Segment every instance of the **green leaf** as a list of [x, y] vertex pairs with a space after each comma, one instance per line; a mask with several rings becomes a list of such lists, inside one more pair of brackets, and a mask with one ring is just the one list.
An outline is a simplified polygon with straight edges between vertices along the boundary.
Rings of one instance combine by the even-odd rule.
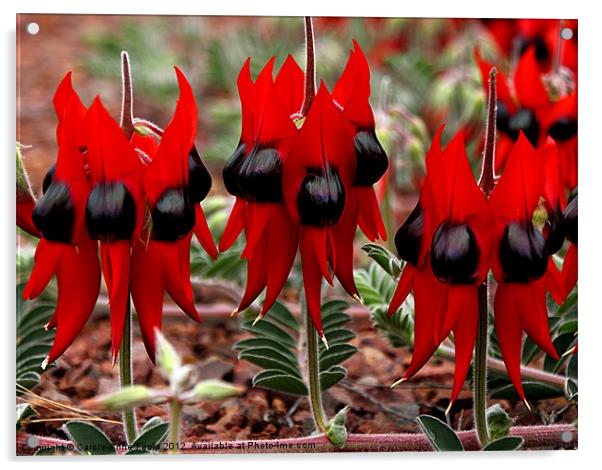
[[416, 420], [428, 438], [435, 451], [463, 451], [464, 449], [460, 440], [455, 432], [445, 423], [434, 417], [426, 415], [421, 415]]
[[337, 344], [332, 346], [331, 346], [329, 350], [325, 350], [321, 355], [319, 365], [320, 363], [320, 370], [327, 370], [331, 367], [335, 365], [339, 364], [344, 361], [350, 357], [358, 351], [356, 347], [348, 344]]
[[242, 330], [250, 332], [256, 335], [270, 338], [283, 343], [288, 346], [294, 349], [296, 345], [294, 338], [275, 324], [264, 318], [259, 321], [253, 327], [250, 322], [242, 326]]
[[88, 423], [80, 421], [70, 421], [64, 425], [65, 432], [67, 433], [71, 440], [81, 452], [91, 455], [111, 455], [115, 454], [115, 450], [112, 444], [106, 435], [98, 428]]
[[283, 373], [297, 377], [301, 380], [301, 372], [295, 367], [290, 365], [289, 361], [282, 361], [275, 358], [272, 351], [265, 351], [260, 355], [257, 352], [247, 351], [240, 352], [239, 359], [243, 359], [265, 369], [273, 369], [281, 371]]
[[140, 430], [141, 434], [145, 432], [145, 431], [158, 425], [163, 423], [163, 421], [158, 417], [153, 417], [147, 421]]
[[253, 380], [253, 386], [259, 386], [280, 391], [291, 394], [296, 395], [306, 396], [308, 393], [307, 387], [301, 379], [295, 376], [286, 374], [279, 370], [270, 370], [268, 369], [256, 375]]
[[21, 426], [21, 422], [31, 416], [35, 416], [35, 411], [29, 404], [25, 403], [21, 403], [16, 405], [16, 430], [18, 431]]
[[329, 346], [334, 346], [333, 345], [346, 343], [354, 338], [355, 338], [355, 334], [351, 330], [345, 329], [340, 329], [325, 334], [326, 338], [328, 342]]
[[568, 400], [574, 400], [578, 395], [578, 383], [574, 380], [572, 378], [568, 378], [565, 384], [565, 396], [566, 396]]
[[351, 317], [347, 314], [341, 312], [337, 312], [331, 314], [323, 319], [323, 328], [325, 333], [332, 330], [337, 329], [345, 325], [351, 321]]
[[331, 300], [325, 303], [321, 306], [322, 318], [324, 319], [334, 313], [339, 312], [344, 312], [348, 307], [349, 309], [349, 305], [346, 301], [335, 299], [337, 300]]
[[[133, 455], [146, 454], [159, 451], [168, 434], [170, 424], [161, 422], [160, 418], [153, 418], [142, 428], [139, 435], [131, 445], [131, 449], [126, 452], [127, 455]], [[158, 420], [159, 422], [156, 421], [149, 425], [154, 420]]]
[[275, 302], [266, 315], [268, 315], [270, 319], [275, 321], [282, 325], [291, 329], [295, 331], [299, 331], [299, 323], [289, 310], [280, 302]]
[[400, 275], [402, 269], [402, 265], [395, 255], [381, 245], [373, 244], [364, 244], [361, 249], [390, 275], [391, 277], [396, 278]]
[[510, 451], [517, 450], [522, 447], [524, 441], [522, 437], [508, 436], [493, 441], [481, 450], [486, 451]]
[[339, 366], [334, 366], [327, 370], [321, 371], [319, 375], [320, 381], [320, 387], [322, 391], [324, 391], [330, 388], [338, 383], [345, 378], [347, 374], [347, 370], [343, 367]]
[[264, 337], [258, 338], [249, 338], [240, 341], [233, 346], [233, 350], [241, 351], [252, 350], [256, 348], [271, 349], [278, 353], [286, 356], [298, 367], [297, 357], [284, 345], [270, 338]]
[[569, 357], [566, 372], [566, 376], [576, 381], [578, 378], [578, 354], [574, 354]]
[[[561, 396], [565, 393], [563, 390], [546, 383], [530, 381], [522, 382], [526, 397], [530, 399], [538, 400], [542, 399], [553, 398]], [[509, 399], [516, 400], [520, 399], [512, 384], [506, 384], [492, 391], [490, 397], [497, 399]]]
[[[565, 333], [555, 338], [553, 342], [555, 349], [561, 354], [565, 351], [569, 350], [574, 344], [576, 340], [575, 334], [571, 333]], [[545, 356], [544, 363], [544, 370], [554, 373], [558, 372], [567, 359], [567, 356], [562, 356], [557, 360], [550, 356]]]

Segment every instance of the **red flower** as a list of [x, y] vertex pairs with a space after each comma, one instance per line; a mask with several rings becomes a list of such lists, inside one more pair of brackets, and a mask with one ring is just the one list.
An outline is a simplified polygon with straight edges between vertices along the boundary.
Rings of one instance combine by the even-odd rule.
[[532, 225], [533, 214], [541, 198], [545, 193], [541, 169], [546, 148], [536, 152], [525, 137], [521, 134], [508, 159], [504, 172], [490, 198], [490, 204], [495, 217], [495, 237], [492, 264], [493, 274], [498, 283], [494, 305], [495, 327], [502, 355], [510, 378], [522, 399], [525, 397], [520, 378], [520, 367], [523, 329], [532, 340], [551, 357], [559, 358], [550, 338], [545, 290], [549, 290], [555, 300], [560, 304], [564, 299], [565, 295], [558, 271], [547, 250], [545, 237]]
[[[508, 156], [521, 131], [533, 146], [539, 146], [545, 141], [548, 130], [545, 126], [552, 106], [550, 99], [543, 83], [536, 59], [535, 49], [531, 47], [520, 59], [514, 73], [511, 89], [503, 73], [499, 71], [496, 78], [498, 98], [497, 105], [497, 126], [499, 138], [497, 143], [495, 164], [497, 173], [501, 172]], [[483, 86], [487, 88], [489, 72], [493, 66], [481, 59], [479, 52], [475, 50], [475, 58], [480, 69]]]
[[578, 271], [578, 195], [577, 188], [575, 188], [563, 213], [563, 223], [566, 237], [570, 244], [565, 256], [562, 271], [562, 276], [566, 296], [570, 293], [577, 283]]
[[274, 81], [272, 77], [275, 58], [270, 59], [253, 84], [250, 74], [250, 58], [246, 61], [238, 77], [238, 86], [242, 110], [242, 126], [240, 143], [224, 169], [223, 175], [226, 189], [237, 198], [219, 245], [221, 251], [228, 249], [244, 228], [247, 241], [242, 257], [247, 259], [247, 285], [242, 299], [235, 312], [246, 309], [267, 286], [266, 295], [260, 315], [264, 315], [276, 300], [286, 281], [294, 260], [298, 243], [298, 231], [286, 209], [283, 199], [282, 178], [283, 166], [297, 133], [293, 118], [301, 109], [303, 94], [303, 73], [290, 54]]
[[90, 189], [84, 167], [84, 147], [82, 137], [82, 123], [86, 110], [72, 86], [69, 72], [58, 87], [54, 97], [54, 104], [59, 122], [57, 130], [58, 153], [56, 163], [44, 180], [44, 193], [32, 212], [33, 222], [42, 237], [36, 249], [34, 267], [23, 293], [23, 299], [35, 299], [44, 289], [52, 277], [56, 274], [58, 289], [58, 299], [55, 311], [46, 329], [56, 327], [56, 334], [51, 350], [43, 365], [53, 361], [62, 354], [83, 328], [95, 305], [100, 285], [100, 268], [97, 255], [97, 245], [89, 237], [85, 228], [85, 209]]
[[408, 379], [418, 371], [436, 350], [442, 341], [453, 331], [456, 351], [456, 367], [451, 402], [457, 398], [465, 379], [471, 360], [476, 336], [478, 315], [477, 287], [483, 283], [488, 273], [493, 220], [485, 197], [475, 182], [464, 147], [463, 135], [460, 131], [443, 152], [440, 147], [441, 128], [437, 134], [427, 157], [427, 174], [418, 206], [397, 233], [395, 239], [399, 254], [407, 263], [389, 308], [389, 315], [394, 314], [408, 295], [410, 290], [414, 290], [415, 310], [415, 332], [414, 351], [411, 363], [402, 379]]
[[141, 237], [137, 238], [133, 246], [131, 264], [131, 295], [138, 314], [143, 340], [150, 358], [154, 361], [155, 351], [155, 330], [161, 327], [164, 290], [195, 321], [201, 321], [195, 306], [190, 278], [190, 246], [193, 228], [206, 251], [215, 258], [216, 249], [199, 202], [206, 197], [211, 185], [211, 178], [199, 157], [194, 145], [198, 117], [192, 89], [180, 70], [175, 68], [180, 88], [180, 96], [173, 117], [163, 133], [158, 147], [152, 143], [136, 142], [140, 137], [134, 137], [132, 144], [145, 147], [151, 160], [143, 175], [143, 185], [152, 220], [152, 229], [147, 227]]

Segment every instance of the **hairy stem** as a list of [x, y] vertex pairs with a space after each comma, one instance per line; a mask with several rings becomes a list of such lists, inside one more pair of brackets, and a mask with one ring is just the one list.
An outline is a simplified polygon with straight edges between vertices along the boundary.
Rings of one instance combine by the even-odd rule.
[[310, 17], [305, 17], [306, 62], [305, 81], [305, 96], [303, 106], [301, 110], [301, 115], [305, 116], [309, 110], [316, 93], [316, 82], [315, 59], [315, 53], [314, 34], [312, 18]]
[[306, 346], [307, 352], [307, 364], [309, 388], [309, 397], [312, 413], [316, 427], [321, 432], [326, 433], [328, 425], [328, 421], [323, 407], [319, 375], [319, 353], [318, 336], [313, 324], [309, 311], [304, 305], [305, 315], [305, 325], [307, 336]]
[[496, 91], [496, 77], [497, 71], [495, 67], [492, 67], [489, 74], [489, 86], [487, 116], [485, 142], [484, 148], [481, 174], [479, 180], [479, 186], [488, 198], [495, 186], [495, 167], [494, 163], [495, 157], [496, 121], [497, 102]]
[[473, 394], [474, 412], [474, 416], [478, 439], [482, 447], [485, 447], [490, 441], [489, 433], [486, 416], [487, 406], [487, 358], [488, 336], [488, 285], [486, 281], [484, 284], [478, 287], [478, 321], [476, 342], [475, 346], [474, 369], [474, 390]]
[[133, 103], [133, 93], [129, 57], [128, 53], [126, 51], [122, 51], [121, 55], [122, 63], [122, 104], [120, 125], [129, 140], [134, 132]]
[[[120, 347], [119, 357], [120, 377], [120, 383], [122, 388], [133, 385], [132, 374], [131, 347], [131, 306], [129, 298], [126, 307], [126, 311], [123, 335]], [[124, 430], [126, 435], [127, 441], [130, 444], [137, 438], [137, 429], [134, 409], [130, 409], [123, 413]]]
[[170, 417], [169, 430], [170, 440], [169, 453], [174, 454], [178, 454], [179, 438], [180, 425], [181, 415], [181, 408], [182, 406], [177, 396], [170, 401]]

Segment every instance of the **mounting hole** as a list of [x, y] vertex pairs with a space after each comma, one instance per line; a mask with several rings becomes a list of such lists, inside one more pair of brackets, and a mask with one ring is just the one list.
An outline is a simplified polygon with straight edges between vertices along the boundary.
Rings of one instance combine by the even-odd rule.
[[571, 28], [565, 27], [566, 28], [562, 28], [560, 34], [562, 39], [567, 40], [569, 40], [573, 38], [573, 32]]
[[572, 432], [568, 431], [563, 431], [560, 436], [562, 441], [566, 443], [570, 443], [573, 439], [574, 437]]
[[39, 24], [35, 22], [32, 22], [28, 24], [26, 28], [27, 32], [31, 35], [36, 35], [39, 33], [40, 29]]

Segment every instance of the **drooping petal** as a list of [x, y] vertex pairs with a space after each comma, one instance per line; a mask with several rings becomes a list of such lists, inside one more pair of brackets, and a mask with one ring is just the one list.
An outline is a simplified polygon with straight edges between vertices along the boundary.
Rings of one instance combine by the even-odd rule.
[[322, 337], [324, 335], [321, 314], [321, 286], [323, 273], [316, 255], [315, 241], [315, 237], [309, 236], [305, 233], [309, 227], [301, 227], [300, 248], [304, 286], [306, 298], [307, 307], [312, 320], [313, 324], [317, 331], [318, 335]]
[[66, 247], [57, 267], [58, 300], [54, 316], [56, 323], [56, 334], [47, 359], [49, 363], [53, 362], [68, 348], [84, 327], [96, 304], [100, 286], [100, 266], [98, 261], [97, 246], [95, 242], [89, 240], [79, 244], [77, 248], [73, 247]]
[[353, 270], [354, 252], [354, 241], [358, 215], [358, 200], [364, 202], [354, 191], [353, 196], [348, 201], [347, 205], [339, 222], [330, 231], [334, 239], [335, 249], [334, 271], [337, 278], [348, 294], [354, 297], [359, 296], [358, 291], [354, 281]]
[[355, 190], [358, 194], [358, 199], [362, 201], [362, 203], [358, 205], [359, 209], [359, 217], [358, 221], [360, 228], [369, 240], [374, 241], [380, 237], [383, 241], [387, 240], [386, 230], [379, 207], [375, 192], [371, 186], [369, 187], [356, 186]]
[[392, 316], [399, 308], [403, 303], [409, 294], [412, 288], [414, 279], [416, 275], [417, 271], [410, 263], [406, 263], [390, 304], [388, 310], [388, 316]]
[[268, 262], [267, 257], [268, 255], [264, 236], [262, 237], [256, 245], [251, 256], [247, 260], [247, 281], [244, 294], [237, 309], [239, 311], [245, 310], [256, 299], [266, 286], [267, 282], [267, 278]]
[[578, 249], [577, 245], [571, 244], [568, 249], [565, 258], [563, 265], [562, 274], [565, 290], [565, 294], [568, 296], [575, 286], [577, 282], [578, 274]]
[[549, 106], [549, 98], [541, 78], [541, 73], [536, 59], [534, 47], [530, 47], [525, 54], [523, 54], [519, 60], [514, 76], [514, 84], [516, 95], [522, 106], [528, 108], [536, 110], [536, 109]]
[[39, 242], [34, 255], [34, 265], [28, 281], [23, 291], [22, 296], [24, 300], [35, 299], [45, 288], [57, 270], [61, 259], [67, 249], [69, 249], [69, 245], [63, 243], [53, 242], [42, 238]]
[[244, 227], [244, 211], [247, 204], [245, 200], [237, 197], [227, 222], [218, 247], [220, 252], [223, 252], [229, 249], [241, 233]]
[[194, 232], [199, 242], [203, 248], [213, 259], [217, 259], [218, 252], [206, 219], [205, 215], [201, 206], [198, 203], [195, 207], [195, 220]]

